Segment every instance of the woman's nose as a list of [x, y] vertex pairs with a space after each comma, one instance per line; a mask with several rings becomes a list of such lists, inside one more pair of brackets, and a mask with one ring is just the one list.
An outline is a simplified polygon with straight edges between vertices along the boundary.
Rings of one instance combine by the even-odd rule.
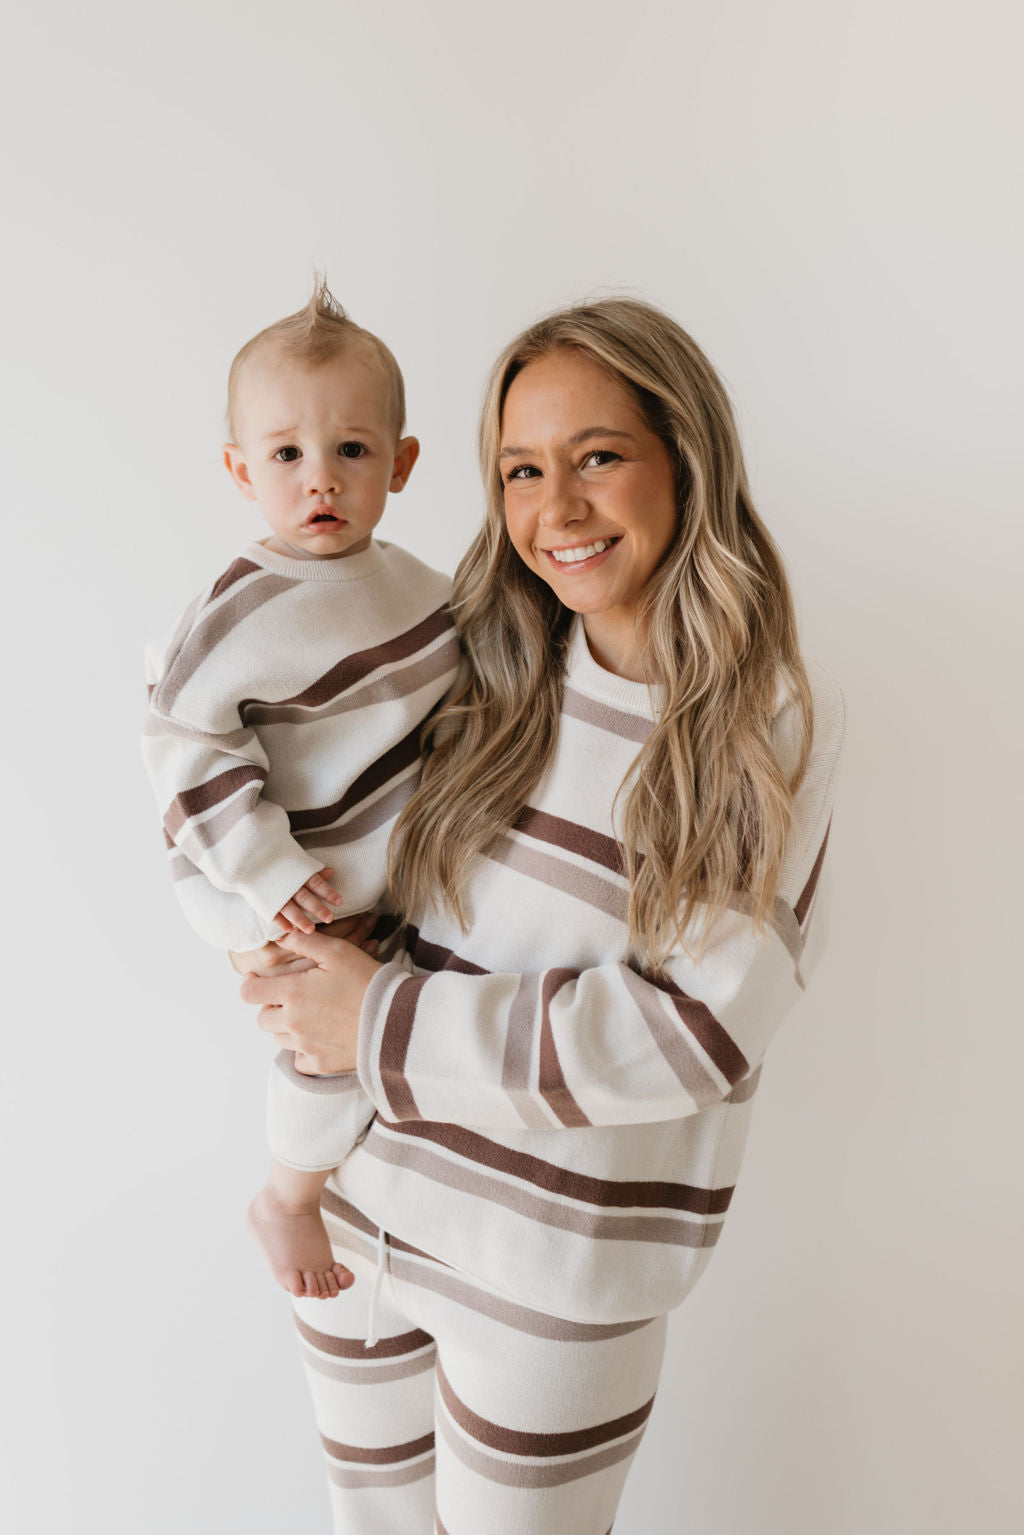
[[549, 473], [544, 479], [543, 492], [539, 513], [542, 524], [553, 529], [566, 526], [586, 516], [587, 512], [586, 500], [578, 492], [567, 475]]

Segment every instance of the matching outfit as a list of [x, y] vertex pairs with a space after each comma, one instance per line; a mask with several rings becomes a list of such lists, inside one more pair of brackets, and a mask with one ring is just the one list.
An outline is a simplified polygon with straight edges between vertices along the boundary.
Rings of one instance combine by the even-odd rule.
[[[379, 908], [385, 900], [385, 857], [391, 827], [418, 781], [421, 725], [455, 679], [460, 651], [447, 605], [451, 581], [397, 546], [374, 542], [365, 551], [335, 560], [291, 559], [253, 542], [187, 609], [163, 657], [148, 657], [150, 705], [142, 749], [161, 813], [177, 897], [191, 925], [209, 942], [226, 949], [255, 949], [283, 932], [274, 917], [312, 874], [329, 865], [346, 914]], [[276, 1125], [277, 1155], [288, 1164], [301, 1166], [309, 1101], [295, 1100], [300, 1122]], [[354, 1109], [344, 1151], [374, 1111], [365, 1098]]]
[[[296, 1302], [341, 1530], [426, 1532], [436, 1496], [436, 1530], [444, 1535], [605, 1535], [653, 1394], [664, 1314], [681, 1301], [703, 1271], [721, 1230], [738, 1175], [764, 1051], [814, 969], [825, 937], [823, 868], [844, 719], [841, 691], [825, 672], [810, 665], [815, 732], [771, 923], [760, 935], [740, 903], [723, 916], [698, 959], [679, 946], [656, 977], [631, 966], [626, 929], [627, 886], [612, 818], [613, 802], [655, 720], [658, 705], [646, 686], [607, 673], [592, 660], [579, 621], [572, 633], [556, 754], [531, 803], [478, 867], [469, 886], [470, 931], [464, 934], [444, 908], [414, 915], [405, 946], [376, 975], [364, 1000], [358, 1073], [310, 1080], [280, 1057], [271, 1082], [271, 1123], [303, 1122], [303, 1164], [337, 1167], [324, 1190], [324, 1216], [341, 1258], [365, 1281], [331, 1302]], [[789, 772], [799, 747], [799, 708], [780, 687], [773, 730], [780, 763]], [[351, 1151], [351, 1106], [366, 1094], [377, 1113]], [[470, 1363], [463, 1344], [470, 1318], [480, 1347], [504, 1362], [497, 1370]], [[396, 1497], [415, 1515], [393, 1522]], [[304, 1116], [292, 1107], [302, 1097], [316, 1106]], [[436, 1372], [436, 1392], [419, 1378]]]

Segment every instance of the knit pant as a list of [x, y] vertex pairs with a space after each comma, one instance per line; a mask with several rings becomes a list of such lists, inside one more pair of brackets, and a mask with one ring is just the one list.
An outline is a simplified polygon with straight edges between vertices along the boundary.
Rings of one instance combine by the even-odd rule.
[[[359, 1211], [328, 1193], [325, 1215], [337, 1256], [356, 1276], [355, 1285], [331, 1301], [297, 1300], [293, 1305], [326, 1459], [337, 1535], [609, 1535], [625, 1478], [651, 1411], [664, 1349], [666, 1318], [596, 1326], [570, 1322], [520, 1305], [396, 1238], [385, 1239]], [[377, 1341], [367, 1348], [368, 1321]]]

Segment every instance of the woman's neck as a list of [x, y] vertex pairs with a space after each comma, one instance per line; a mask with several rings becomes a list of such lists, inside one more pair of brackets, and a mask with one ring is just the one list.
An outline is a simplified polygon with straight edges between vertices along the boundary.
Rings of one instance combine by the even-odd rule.
[[616, 610], [606, 612], [582, 615], [582, 623], [589, 650], [594, 660], [605, 670], [630, 681], [639, 682], [647, 681], [641, 658], [634, 613], [623, 614]]

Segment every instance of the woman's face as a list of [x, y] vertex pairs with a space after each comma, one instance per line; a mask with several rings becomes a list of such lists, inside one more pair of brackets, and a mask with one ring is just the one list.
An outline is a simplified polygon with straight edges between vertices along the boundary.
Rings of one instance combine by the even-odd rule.
[[565, 606], [581, 614], [597, 660], [616, 660], [616, 637], [634, 636], [637, 599], [675, 537], [678, 519], [674, 463], [667, 448], [647, 424], [629, 387], [582, 351], [562, 347], [525, 365], [508, 390], [502, 418], [500, 457], [507, 530], [513, 546], [526, 565], [546, 582]]

